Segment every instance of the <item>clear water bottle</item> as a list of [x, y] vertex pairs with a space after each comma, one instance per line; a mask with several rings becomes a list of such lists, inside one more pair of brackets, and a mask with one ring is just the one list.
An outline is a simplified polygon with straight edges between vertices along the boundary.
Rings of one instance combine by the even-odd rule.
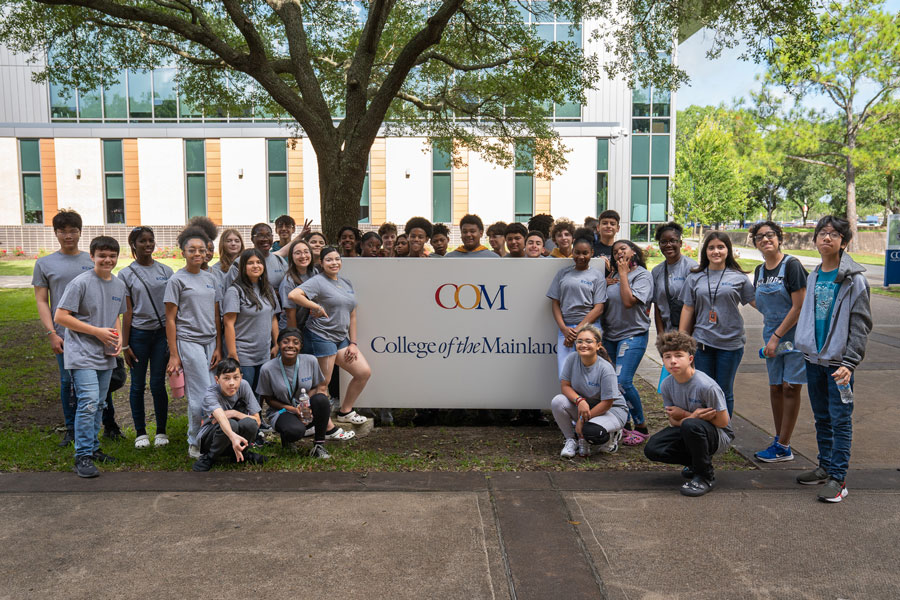
[[[784, 341], [776, 346], [775, 354], [776, 356], [792, 351], [794, 347], [791, 341]], [[759, 357], [763, 359], [767, 358], [764, 352], [765, 348], [760, 348], [759, 353]]]
[[836, 384], [839, 391], [841, 400], [843, 404], [849, 404], [853, 402], [853, 391], [849, 382], [844, 384]]
[[579, 437], [577, 441], [577, 445], [578, 455], [582, 457], [589, 457], [591, 453], [588, 443], [584, 437]]
[[313, 417], [310, 405], [310, 399], [305, 388], [301, 388], [301, 393], [298, 399], [298, 407], [300, 411], [300, 418], [304, 425], [312, 423]]

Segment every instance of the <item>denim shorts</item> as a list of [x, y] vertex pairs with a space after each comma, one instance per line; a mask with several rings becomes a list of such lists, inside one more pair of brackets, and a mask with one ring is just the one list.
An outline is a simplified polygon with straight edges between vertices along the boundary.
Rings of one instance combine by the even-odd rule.
[[302, 333], [303, 353], [310, 354], [318, 358], [336, 355], [339, 350], [349, 346], [349, 339], [345, 338], [341, 342], [337, 343], [324, 339], [314, 334], [305, 328]]

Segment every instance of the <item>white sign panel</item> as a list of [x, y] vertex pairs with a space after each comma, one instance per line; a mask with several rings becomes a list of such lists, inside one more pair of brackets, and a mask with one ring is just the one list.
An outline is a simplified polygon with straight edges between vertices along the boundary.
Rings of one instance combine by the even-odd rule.
[[[358, 346], [372, 367], [372, 376], [356, 406], [365, 407], [430, 408], [547, 408], [552, 397], [560, 391], [556, 355], [557, 331], [546, 292], [555, 273], [572, 262], [558, 259], [370, 259], [344, 259], [341, 275], [352, 282], [357, 298]], [[341, 371], [340, 378], [343, 396], [350, 376]]]

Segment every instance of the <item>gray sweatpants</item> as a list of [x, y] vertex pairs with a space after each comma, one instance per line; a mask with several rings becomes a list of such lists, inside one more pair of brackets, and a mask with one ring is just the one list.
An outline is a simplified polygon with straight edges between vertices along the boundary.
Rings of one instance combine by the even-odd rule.
[[188, 443], [192, 445], [200, 445], [197, 436], [201, 425], [203, 400], [208, 387], [214, 383], [214, 377], [209, 367], [215, 347], [215, 341], [205, 344], [196, 343], [177, 339], [176, 344], [183, 368], [185, 381], [185, 389], [188, 402]]
[[[551, 410], [558, 426], [567, 440], [576, 438], [573, 422], [578, 419], [578, 408], [562, 394], [558, 394], [551, 400]], [[605, 413], [592, 418], [589, 422], [601, 426], [611, 434], [617, 430], [622, 429], [625, 423], [622, 409], [613, 408]]]

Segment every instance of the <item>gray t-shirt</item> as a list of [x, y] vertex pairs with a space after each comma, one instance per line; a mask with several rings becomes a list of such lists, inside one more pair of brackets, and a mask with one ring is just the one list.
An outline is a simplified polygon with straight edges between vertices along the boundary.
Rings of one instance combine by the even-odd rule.
[[[126, 297], [127, 291], [124, 283], [114, 275], [106, 282], [93, 271], [87, 271], [72, 279], [60, 300], [59, 308], [70, 311], [78, 320], [96, 327], [115, 328], [118, 316], [127, 310]], [[95, 336], [66, 329], [65, 336], [64, 368], [69, 369], [83, 369], [106, 370], [115, 368], [115, 356], [106, 356], [103, 343]]]
[[163, 302], [175, 304], [178, 308], [176, 319], [176, 339], [205, 345], [215, 340], [218, 325], [215, 320], [215, 307], [222, 299], [215, 276], [208, 271], [202, 270], [194, 275], [183, 268], [177, 272], [168, 280]]
[[274, 307], [264, 295], [257, 293], [262, 307], [257, 308], [237, 285], [232, 285], [226, 290], [223, 302], [223, 315], [231, 313], [238, 314], [234, 324], [237, 359], [242, 366], [256, 366], [261, 365], [271, 358], [270, 352], [274, 341], [272, 339], [272, 321], [277, 313], [277, 298]]
[[[265, 362], [260, 371], [256, 392], [259, 397], [270, 396], [283, 404], [296, 406], [301, 389], [305, 389], [310, 397], [314, 388], [324, 382], [324, 378], [317, 361], [312, 355], [300, 354], [293, 366], [284, 366], [280, 356]], [[274, 425], [279, 415], [278, 410], [268, 405], [266, 417], [270, 425]]]
[[[52, 318], [54, 318], [57, 307], [69, 282], [82, 273], [93, 269], [94, 265], [88, 252], [80, 252], [75, 255], [67, 255], [59, 251], [38, 259], [34, 266], [32, 282], [32, 286], [48, 288], [49, 302]], [[54, 328], [60, 337], [65, 337], [65, 329], [54, 322]]]
[[[287, 297], [298, 286], [290, 276], [286, 275], [282, 281], [278, 291], [279, 300], [281, 305], [281, 311], [279, 319], [279, 329], [282, 330], [287, 327], [287, 309], [296, 309], [296, 319], [297, 327], [302, 329], [308, 317], [309, 313], [308, 309], [300, 307]], [[307, 273], [300, 276], [301, 284], [307, 281], [316, 274], [315, 268], [308, 268]]]
[[700, 343], [724, 350], [735, 350], [744, 348], [746, 339], [743, 321], [739, 307], [755, 300], [755, 289], [746, 274], [727, 268], [720, 271], [710, 271], [706, 268], [703, 272], [689, 274], [682, 289], [681, 298], [685, 305], [693, 307], [695, 323], [693, 337]]
[[[282, 281], [287, 271], [288, 266], [285, 260], [278, 255], [270, 252], [265, 261], [267, 278], [274, 291], [277, 292]], [[239, 270], [239, 260], [235, 260], [225, 277], [224, 284], [227, 289], [238, 276]]]
[[573, 389], [580, 395], [586, 399], [592, 408], [603, 400], [614, 399], [608, 413], [617, 417], [623, 423], [627, 422], [628, 415], [627, 406], [618, 384], [615, 368], [606, 360], [599, 356], [592, 366], [585, 366], [577, 353], [572, 353], [567, 357], [560, 375], [560, 381], [568, 381]]
[[[666, 286], [665, 277], [667, 264], [663, 262], [652, 269], [651, 273], [654, 285], [653, 300], [660, 312], [666, 331], [677, 329], [678, 323], [673, 328], [669, 321], [670, 317], [669, 303], [666, 294]], [[697, 262], [691, 258], [681, 255], [679, 261], [673, 265], [668, 265], [668, 288], [673, 300], [679, 300], [682, 289], [691, 269], [697, 266]]]
[[560, 269], [554, 277], [547, 292], [546, 296], [559, 302], [563, 319], [566, 324], [576, 325], [592, 310], [595, 305], [605, 303], [608, 298], [605, 278], [602, 272], [590, 267], [579, 272], [573, 264]]
[[304, 282], [300, 287], [308, 298], [323, 307], [328, 317], [310, 317], [305, 327], [313, 334], [321, 338], [335, 343], [339, 343], [348, 337], [351, 312], [356, 308], [357, 302], [352, 285], [348, 280], [341, 277], [336, 281], [323, 274], [319, 274]]
[[484, 249], [472, 252], [461, 252], [457, 250], [454, 250], [445, 254], [444, 257], [449, 258], [499, 258], [499, 255], [489, 249]]
[[132, 302], [132, 318], [131, 327], [144, 330], [155, 330], [165, 327], [165, 309], [164, 298], [167, 282], [174, 274], [172, 269], [159, 261], [155, 261], [149, 266], [141, 266], [136, 261], [120, 271], [118, 276], [125, 284]]
[[238, 391], [230, 397], [224, 395], [217, 383], [209, 386], [203, 399], [201, 411], [202, 423], [197, 439], [201, 440], [217, 423], [212, 416], [214, 411], [218, 408], [225, 410], [236, 410], [244, 414], [251, 416], [258, 414], [261, 409], [248, 381], [242, 378]]
[[[694, 374], [688, 382], [683, 384], [678, 382], [675, 377], [670, 375], [663, 380], [660, 390], [664, 406], [675, 406], [691, 413], [699, 408], [715, 408], [718, 412], [727, 410], [726, 400], [723, 392], [719, 385], [711, 377], [696, 369]], [[715, 454], [725, 453], [735, 436], [730, 420], [728, 425], [718, 429], [719, 437], [719, 446]]]
[[649, 312], [654, 287], [651, 275], [645, 268], [638, 266], [627, 274], [628, 282], [633, 295], [639, 301], [636, 305], [630, 308], [625, 307], [622, 300], [618, 272], [616, 276], [617, 282], [607, 288], [608, 300], [603, 317], [604, 329], [604, 338], [613, 341], [617, 341], [644, 334], [648, 332], [651, 322]]

